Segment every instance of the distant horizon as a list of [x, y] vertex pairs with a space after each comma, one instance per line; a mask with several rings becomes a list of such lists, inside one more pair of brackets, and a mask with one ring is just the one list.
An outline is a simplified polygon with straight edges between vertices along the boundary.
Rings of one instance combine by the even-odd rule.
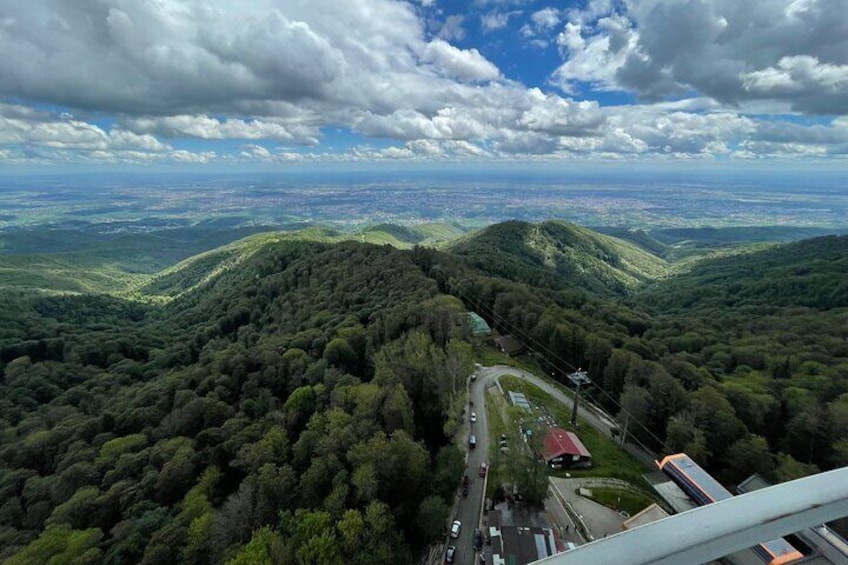
[[200, 222], [233, 218], [247, 225], [289, 225], [305, 223], [351, 227], [388, 223], [403, 225], [431, 222], [456, 222], [466, 226], [478, 227], [512, 219], [535, 222], [554, 218], [587, 226], [642, 228], [791, 226], [836, 229], [848, 228], [848, 192], [838, 170], [792, 171], [707, 170], [695, 175], [691, 171], [615, 170], [598, 171], [494, 170], [433, 171], [411, 170], [393, 171], [364, 169], [357, 171], [301, 171], [294, 173], [226, 173], [195, 172], [127, 174], [123, 172], [69, 175], [25, 175], [0, 177], [0, 228], [4, 230], [50, 224], [65, 224], [154, 221]]
[[14, 166], [0, 168], [0, 179], [17, 177], [94, 176], [195, 175], [199, 176], [296, 175], [310, 175], [409, 174], [424, 175], [525, 174], [544, 176], [554, 175], [599, 177], [638, 174], [689, 176], [716, 175], [784, 176], [789, 175], [834, 175], [848, 188], [848, 160], [759, 159], [747, 161], [704, 159], [670, 160], [610, 160], [561, 161], [521, 161], [515, 160], [385, 163], [370, 162], [348, 163], [333, 162], [317, 163], [294, 163], [283, 166], [259, 166], [240, 168], [230, 164], [208, 165], [142, 165], [120, 166], [75, 164], [59, 170], [49, 166], [36, 166], [28, 167]]

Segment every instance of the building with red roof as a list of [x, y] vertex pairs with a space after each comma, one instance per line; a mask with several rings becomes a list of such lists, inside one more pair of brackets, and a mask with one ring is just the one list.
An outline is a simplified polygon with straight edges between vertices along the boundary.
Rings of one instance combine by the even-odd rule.
[[547, 464], [554, 468], [565, 467], [591, 467], [591, 455], [579, 439], [576, 434], [564, 430], [560, 428], [550, 428], [543, 439], [542, 450], [542, 455]]

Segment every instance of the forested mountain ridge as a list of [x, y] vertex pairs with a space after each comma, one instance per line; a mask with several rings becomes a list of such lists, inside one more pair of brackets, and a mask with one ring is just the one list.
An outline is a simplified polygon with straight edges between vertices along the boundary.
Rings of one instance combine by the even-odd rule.
[[327, 242], [358, 241], [365, 243], [388, 244], [400, 249], [408, 249], [415, 245], [438, 245], [460, 236], [466, 230], [454, 224], [430, 223], [405, 226], [382, 224], [355, 231], [308, 225], [282, 226], [239, 226], [240, 220], [205, 222], [195, 225], [170, 225], [148, 220], [150, 231], [138, 231], [146, 228], [131, 222], [116, 222], [112, 224], [82, 224], [77, 231], [67, 226], [57, 227], [47, 226], [24, 230], [0, 232], [0, 289], [16, 289], [54, 293], [105, 293], [140, 300], [162, 301], [171, 299], [210, 278], [224, 268], [236, 264], [265, 244], [290, 239]]
[[439, 243], [458, 237], [463, 232], [459, 227], [448, 224], [427, 224], [409, 227], [386, 224], [380, 224], [355, 233], [342, 232], [321, 228], [306, 229], [293, 232], [270, 232], [254, 235], [193, 256], [157, 273], [143, 285], [127, 293], [128, 296], [147, 301], [173, 298], [210, 280], [225, 269], [232, 268], [266, 245], [286, 240], [334, 243], [349, 241], [359, 241], [366, 243], [389, 245], [399, 249], [408, 249], [418, 244]]
[[[454, 411], [463, 403], [457, 392], [471, 369], [470, 347], [452, 334], [458, 301], [439, 295], [437, 283], [424, 275], [407, 254], [387, 246], [289, 241], [268, 245], [239, 265], [166, 305], [143, 307], [137, 317], [105, 316], [119, 301], [76, 296], [26, 298], [31, 302], [3, 315], [27, 315], [15, 335], [6, 335], [5, 348], [32, 342], [32, 352], [4, 363], [0, 401], [0, 546], [9, 563], [45, 563], [50, 557], [81, 563], [247, 563], [266, 554], [287, 563], [409, 563], [411, 550], [441, 533], [454, 489], [462, 474], [462, 454], [446, 442]], [[75, 335], [56, 337], [59, 328], [77, 323]], [[103, 308], [100, 326], [88, 325], [98, 308]], [[125, 341], [103, 339], [105, 333], [130, 337]], [[90, 313], [79, 316], [87, 300]]]
[[663, 260], [628, 242], [598, 233], [566, 222], [550, 221], [537, 224], [514, 221], [494, 225], [464, 237], [448, 245], [447, 251], [464, 258], [473, 266], [491, 274], [553, 288], [574, 287], [607, 295], [621, 294], [634, 288], [641, 282], [663, 276], [669, 268]]
[[393, 224], [380, 224], [368, 227], [360, 232], [365, 236], [367, 241], [374, 243], [388, 243], [400, 248], [404, 248], [415, 245], [434, 246], [442, 245], [459, 237], [469, 231], [469, 229], [455, 223], [429, 223], [405, 226]]
[[418, 246], [435, 247], [463, 257], [485, 272], [552, 288], [569, 287], [615, 295], [629, 292], [644, 283], [690, 267], [693, 262], [707, 255], [737, 253], [752, 242], [776, 242], [818, 232], [813, 229], [776, 228], [627, 230], [612, 228], [588, 229], [555, 220], [541, 223], [507, 222], [472, 232], [457, 224], [433, 223], [406, 225], [379, 224], [354, 231], [304, 225], [288, 226], [283, 232], [272, 226], [243, 226], [237, 220], [176, 226], [152, 224], [156, 231], [135, 233], [131, 230], [143, 228], [129, 223], [81, 225], [76, 232], [68, 226], [38, 228], [0, 233], [0, 288], [53, 293], [103, 293], [145, 301], [168, 301], [206, 281], [221, 271], [238, 264], [264, 244], [289, 239], [329, 242], [352, 241], [391, 245], [401, 250]]
[[264, 227], [240, 227], [220, 226], [214, 223], [191, 226], [159, 226], [158, 230], [139, 233], [131, 231], [132, 223], [115, 223], [118, 225], [80, 226], [78, 230], [67, 227], [56, 228], [49, 226], [0, 233], [0, 288], [15, 288], [56, 292], [97, 293], [110, 293], [117, 294], [144, 282], [150, 275], [192, 256], [269, 229]]
[[676, 261], [689, 256], [701, 257], [710, 256], [704, 252], [714, 250], [722, 251], [759, 244], [789, 243], [801, 240], [831, 235], [841, 235], [846, 233], [846, 229], [787, 226], [757, 226], [682, 228], [641, 229], [599, 226], [592, 229], [611, 236], [631, 242], [656, 255], [671, 261]]
[[749, 305], [804, 306], [823, 310], [848, 306], [848, 236], [825, 236], [774, 247], [754, 253], [745, 253], [698, 263], [688, 273], [671, 281], [657, 283], [642, 293], [642, 303], [655, 305], [664, 310], [675, 308], [698, 309], [709, 308], [719, 305], [734, 307]]
[[646, 314], [649, 326], [641, 335], [632, 337], [618, 353], [614, 351], [603, 373], [606, 391], [622, 391], [621, 402], [637, 412], [645, 409], [651, 385], [632, 373], [634, 359], [657, 363], [690, 392], [678, 398], [663, 433], [666, 451], [684, 450], [712, 468], [731, 483], [754, 471], [781, 481], [816, 469], [848, 465], [848, 324], [848, 261], [848, 236], [828, 236], [772, 247], [765, 250], [699, 262], [691, 271], [654, 283], [628, 301], [631, 307]]
[[[542, 371], [561, 375], [580, 365], [596, 383], [586, 391], [615, 413], [623, 406], [632, 417], [630, 433], [658, 452], [684, 450], [731, 485], [755, 470], [776, 481], [848, 463], [848, 330], [841, 302], [804, 305], [823, 287], [828, 298], [845, 282], [845, 238], [824, 238], [707, 263], [623, 297], [613, 295], [621, 288], [582, 271], [584, 263], [558, 271], [545, 264], [543, 251], [564, 240], [592, 258], [616, 253], [603, 239], [585, 242], [582, 232], [554, 224], [534, 233], [533, 226], [512, 222], [503, 229], [504, 266], [480, 264], [468, 246], [461, 255], [419, 246], [406, 250], [351, 241], [334, 242], [261, 234], [249, 239], [244, 250], [212, 257], [194, 270], [175, 269], [171, 290], [186, 284], [162, 303], [147, 303], [100, 295], [56, 296], [0, 292], [0, 556], [10, 563], [41, 564], [52, 558], [83, 563], [248, 563], [265, 558], [288, 563], [408, 563], [425, 544], [441, 536], [463, 469], [461, 452], [450, 444], [473, 359], [459, 311], [475, 309], [499, 331], [516, 335], [542, 354]], [[790, 276], [815, 276], [815, 284], [797, 286]], [[684, 296], [694, 288], [707, 293], [688, 304]], [[565, 264], [567, 253], [552, 252], [552, 265]], [[781, 302], [785, 280], [794, 299]]]

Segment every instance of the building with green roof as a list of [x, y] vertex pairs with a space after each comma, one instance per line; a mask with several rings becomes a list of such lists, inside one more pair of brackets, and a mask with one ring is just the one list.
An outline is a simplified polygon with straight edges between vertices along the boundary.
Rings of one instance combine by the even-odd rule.
[[466, 316], [471, 326], [473, 336], [486, 336], [491, 335], [492, 331], [488, 324], [481, 316], [474, 312], [466, 312]]

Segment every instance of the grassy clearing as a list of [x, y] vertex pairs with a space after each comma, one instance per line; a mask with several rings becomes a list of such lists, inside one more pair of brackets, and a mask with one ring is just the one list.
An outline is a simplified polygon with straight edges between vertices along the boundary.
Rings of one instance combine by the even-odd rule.
[[[641, 489], [643, 482], [642, 475], [647, 471], [640, 462], [621, 449], [609, 438], [591, 426], [583, 418], [578, 418], [579, 427], [575, 430], [583, 443], [592, 455], [593, 468], [585, 470], [552, 470], [551, 475], [565, 478], [567, 472], [572, 477], [609, 477], [624, 480]], [[536, 386], [515, 377], [501, 376], [500, 381], [504, 390], [522, 391], [533, 404], [541, 407], [552, 416], [559, 426], [567, 430], [572, 429], [569, 423], [571, 408], [564, 406]]]
[[518, 366], [515, 360], [507, 355], [502, 353], [490, 346], [477, 343], [473, 345], [473, 354], [475, 362], [477, 362], [485, 366], [501, 365]]
[[641, 493], [626, 489], [622, 489], [611, 487], [591, 487], [592, 493], [591, 499], [616, 511], [623, 510], [627, 512], [632, 517], [655, 501], [653, 499]]
[[473, 345], [473, 350], [474, 360], [484, 366], [503, 365], [519, 368], [537, 374], [541, 372], [537, 361], [532, 357], [527, 355], [523, 355], [516, 357], [510, 357], [493, 346], [485, 344], [478, 343]]
[[507, 431], [507, 424], [504, 418], [507, 402], [497, 389], [490, 389], [486, 394], [486, 410], [490, 441], [488, 457], [490, 465], [486, 496], [492, 497], [497, 487], [501, 484], [504, 471], [502, 463], [502, 455], [498, 450], [498, 438]]

